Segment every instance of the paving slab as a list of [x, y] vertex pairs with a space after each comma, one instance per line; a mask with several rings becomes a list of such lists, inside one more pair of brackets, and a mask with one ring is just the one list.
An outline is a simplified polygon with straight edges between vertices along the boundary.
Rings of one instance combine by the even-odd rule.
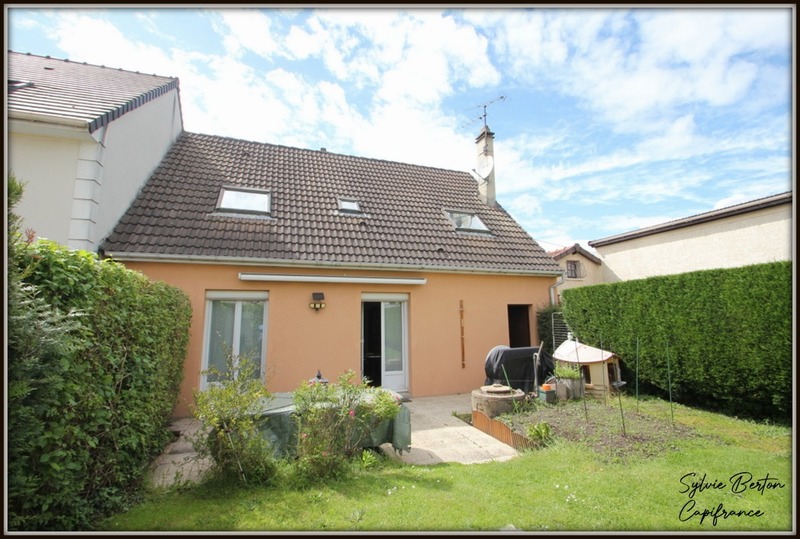
[[193, 418], [182, 418], [173, 421], [169, 429], [176, 434], [176, 440], [168, 445], [162, 454], [157, 457], [151, 467], [150, 476], [152, 485], [158, 488], [163, 488], [185, 483], [198, 482], [211, 467], [212, 463], [211, 458], [200, 458], [194, 449], [191, 440], [201, 427], [201, 423]]

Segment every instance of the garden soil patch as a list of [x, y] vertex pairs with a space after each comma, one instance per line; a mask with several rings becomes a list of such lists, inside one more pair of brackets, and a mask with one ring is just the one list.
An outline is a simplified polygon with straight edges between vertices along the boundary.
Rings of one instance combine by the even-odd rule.
[[607, 462], [616, 461], [625, 461], [631, 458], [645, 458], [663, 455], [666, 451], [678, 449], [678, 442], [685, 439], [701, 437], [694, 429], [677, 423], [673, 424], [669, 416], [660, 418], [638, 412], [634, 409], [623, 409], [624, 423], [616, 400], [609, 398], [607, 402], [597, 399], [562, 401], [555, 404], [537, 404], [533, 410], [530, 405], [523, 411], [513, 414], [506, 414], [496, 418], [510, 426], [517, 433], [528, 436], [528, 428], [541, 422], [549, 424], [553, 440], [588, 444], [600, 459]]

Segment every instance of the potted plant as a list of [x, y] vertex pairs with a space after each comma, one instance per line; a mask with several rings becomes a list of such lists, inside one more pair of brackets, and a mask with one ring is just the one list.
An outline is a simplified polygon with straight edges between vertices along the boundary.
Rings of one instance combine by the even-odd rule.
[[563, 398], [583, 398], [584, 394], [584, 385], [580, 368], [558, 360], [553, 371], [559, 386], [564, 386], [566, 390]]

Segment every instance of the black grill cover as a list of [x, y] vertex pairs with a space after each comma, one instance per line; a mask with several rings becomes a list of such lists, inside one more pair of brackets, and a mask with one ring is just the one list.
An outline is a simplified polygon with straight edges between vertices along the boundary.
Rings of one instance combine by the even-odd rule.
[[554, 363], [551, 355], [544, 350], [540, 355], [537, 373], [534, 369], [534, 355], [539, 351], [539, 347], [526, 347], [512, 348], [501, 345], [495, 347], [488, 353], [485, 364], [485, 372], [486, 376], [485, 385], [491, 385], [497, 383], [509, 386], [514, 389], [520, 389], [526, 393], [534, 392], [536, 380], [543, 381], [547, 375], [553, 371]]

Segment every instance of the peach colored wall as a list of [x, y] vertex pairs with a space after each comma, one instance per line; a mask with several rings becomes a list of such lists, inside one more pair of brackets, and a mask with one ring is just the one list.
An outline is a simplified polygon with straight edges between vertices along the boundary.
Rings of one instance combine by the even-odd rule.
[[[549, 303], [549, 289], [556, 277], [493, 276], [465, 274], [303, 270], [296, 268], [262, 268], [242, 266], [129, 262], [128, 267], [142, 272], [152, 279], [163, 281], [183, 289], [191, 298], [193, 318], [184, 379], [178, 404], [174, 412], [175, 417], [190, 415], [193, 392], [199, 387], [203, 347], [206, 291], [269, 291], [266, 360], [267, 387], [272, 392], [291, 391], [301, 382], [313, 377], [319, 368], [327, 379], [333, 380], [348, 369], [361, 373], [361, 293], [405, 293], [409, 295], [408, 314], [409, 393], [416, 397], [469, 392], [483, 384], [485, 356], [493, 346], [509, 343], [507, 305], [512, 304], [530, 304], [531, 345], [538, 345], [536, 326], [536, 309]], [[333, 275], [427, 277], [425, 285], [388, 285], [332, 283], [247, 282], [238, 280], [239, 272], [268, 272], [290, 274], [329, 274]], [[326, 308], [316, 312], [308, 307], [312, 292], [324, 292]], [[462, 368], [460, 300], [464, 304], [464, 363]]]

